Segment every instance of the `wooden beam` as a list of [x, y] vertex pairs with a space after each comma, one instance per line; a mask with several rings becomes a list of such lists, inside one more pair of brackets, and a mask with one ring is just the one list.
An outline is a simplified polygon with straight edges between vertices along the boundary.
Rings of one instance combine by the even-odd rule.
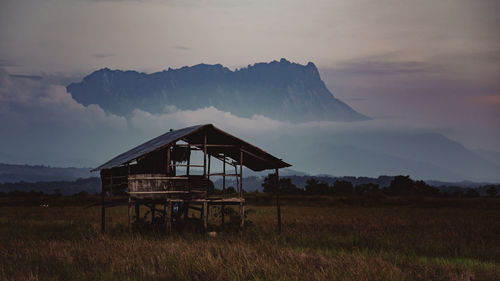
[[233, 177], [235, 176], [239, 176], [239, 174], [225, 174], [224, 172], [222, 173], [212, 173], [207, 175], [212, 176], [224, 176], [222, 177], [226, 176], [228, 177], [233, 176]]
[[189, 176], [190, 172], [190, 163], [191, 153], [191, 149], [189, 146], [189, 156], [187, 160], [186, 175]]
[[129, 177], [129, 180], [185, 180], [189, 179], [189, 177], [177, 176], [179, 177], [163, 176], [145, 176], [135, 175], [137, 176], [133, 176]]
[[[226, 189], [226, 166], [225, 155], [223, 155], [224, 159], [223, 164], [223, 183], [222, 190], [223, 188], [222, 194], [223, 199], [225, 197]], [[221, 208], [221, 221], [222, 227], [224, 227], [225, 219], [225, 214], [224, 205], [222, 205]]]
[[242, 197], [243, 193], [243, 182], [242, 184], [243, 178], [243, 149], [241, 149], [240, 152], [240, 197]]
[[207, 174], [206, 168], [207, 163], [207, 134], [205, 129], [204, 134], [204, 138], [203, 149], [204, 155], [203, 170], [203, 174], [205, 178]]
[[189, 193], [189, 191], [185, 191], [173, 190], [171, 191], [144, 191], [130, 192], [127, 193], [131, 194], [185, 194]]
[[184, 167], [204, 167], [203, 165], [187, 164], [174, 164], [176, 165], [172, 165], [170, 166], [175, 166], [175, 167], [179, 166]]
[[170, 169], [171, 161], [171, 150], [170, 145], [167, 149], [167, 175], [171, 175], [171, 167]]
[[[236, 178], [236, 189], [239, 189], [240, 183], [239, 185], [239, 181], [240, 177], [238, 175]], [[236, 164], [234, 167], [235, 168], [235, 172], [236, 174], [238, 173]], [[239, 191], [237, 190], [236, 190], [237, 192]]]
[[245, 148], [241, 148], [242, 151], [262, 161], [269, 162], [271, 162], [267, 159], [265, 159], [260, 156], [257, 155], [249, 151], [244, 149]]
[[[176, 162], [175, 157], [172, 157], [171, 155], [172, 161], [172, 166], [171, 164], [172, 170], [172, 175], [175, 176], [177, 175]], [[174, 145], [172, 146], [172, 150], [173, 152], [173, 147], [176, 145], [174, 142]]]
[[207, 178], [210, 179], [211, 162], [211, 157], [209, 153], [208, 158], [208, 164], [207, 171], [208, 169], [207, 174]]

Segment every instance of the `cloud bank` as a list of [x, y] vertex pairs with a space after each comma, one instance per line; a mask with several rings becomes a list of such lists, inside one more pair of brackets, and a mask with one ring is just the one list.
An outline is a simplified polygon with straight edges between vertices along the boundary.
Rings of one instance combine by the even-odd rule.
[[301, 123], [281, 122], [258, 114], [248, 118], [236, 116], [213, 107], [209, 107], [192, 110], [181, 110], [166, 104], [164, 114], [153, 114], [136, 108], [128, 118], [107, 113], [97, 105], [84, 106], [75, 101], [63, 86], [40, 80], [34, 80], [23, 77], [13, 77], [5, 71], [0, 70], [0, 162], [7, 162], [69, 166], [96, 166], [129, 149], [169, 130], [200, 124], [211, 123], [266, 150], [292, 164], [294, 169], [314, 174], [350, 175], [359, 176], [377, 176], [383, 174], [409, 174], [416, 178], [450, 180], [495, 180], [496, 168], [459, 144], [439, 134], [442, 128], [408, 122], [403, 119], [379, 119], [356, 122], [333, 122], [329, 121]]

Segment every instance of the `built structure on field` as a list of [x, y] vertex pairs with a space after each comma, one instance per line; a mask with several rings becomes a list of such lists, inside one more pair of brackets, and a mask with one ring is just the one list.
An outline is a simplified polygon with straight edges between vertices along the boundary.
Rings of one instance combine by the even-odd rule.
[[[132, 230], [132, 219], [139, 221], [141, 206], [146, 206], [148, 211], [146, 215], [151, 215], [151, 222], [161, 222], [167, 230], [171, 230], [173, 221], [187, 220], [190, 209], [199, 211], [205, 230], [208, 225], [208, 212], [210, 206], [220, 206], [221, 216], [221, 223], [224, 224], [224, 207], [230, 205], [239, 206], [240, 228], [244, 226], [245, 208], [245, 200], [243, 194], [243, 166], [255, 171], [274, 170], [278, 179], [278, 170], [291, 165], [253, 145], [217, 128], [211, 124], [205, 124], [170, 131], [117, 156], [91, 171], [100, 171], [102, 186], [102, 230], [105, 231], [106, 213], [106, 208], [122, 204], [111, 197], [118, 195], [128, 195], [128, 215], [129, 229]], [[237, 183], [236, 192], [229, 192], [226, 188], [226, 177], [235, 177]], [[222, 177], [222, 193], [217, 194], [211, 193], [214, 189], [212, 181], [216, 177]]]

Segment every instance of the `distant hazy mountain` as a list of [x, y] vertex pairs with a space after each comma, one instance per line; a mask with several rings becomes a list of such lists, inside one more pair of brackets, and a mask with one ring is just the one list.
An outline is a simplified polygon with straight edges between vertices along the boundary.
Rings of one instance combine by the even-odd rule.
[[350, 175], [375, 177], [379, 175], [388, 175], [407, 174], [416, 179], [449, 181], [454, 182], [464, 180], [483, 182], [500, 182], [500, 165], [486, 159], [468, 149], [461, 144], [436, 133], [412, 133], [400, 131], [386, 131], [346, 132], [316, 134], [312, 139], [306, 130], [303, 135], [283, 136], [267, 144], [263, 143], [258, 144], [279, 155], [287, 155], [288, 162], [292, 164], [293, 168], [311, 173], [319, 173], [340, 176]]
[[71, 167], [67, 168], [62, 168], [39, 165], [22, 165], [6, 164], [0, 163], [0, 183], [10, 182], [12, 183], [22, 181], [27, 182], [50, 181], [72, 181], [81, 178], [95, 177], [96, 174], [90, 174], [90, 168], [75, 168]]
[[85, 105], [97, 104], [109, 112], [124, 116], [129, 115], [133, 109], [138, 108], [153, 113], [164, 113], [166, 106], [174, 106], [179, 109], [195, 109], [213, 106], [220, 110], [244, 117], [249, 117], [256, 114], [279, 120], [296, 122], [321, 120], [350, 121], [367, 120], [367, 117], [357, 112], [343, 102], [335, 98], [323, 82], [315, 65], [311, 62], [304, 66], [283, 59], [267, 63], [258, 63], [233, 71], [219, 64], [215, 65], [202, 64], [149, 74], [133, 71], [111, 70], [106, 68], [93, 72], [78, 83], [72, 83], [67, 88], [75, 100]]

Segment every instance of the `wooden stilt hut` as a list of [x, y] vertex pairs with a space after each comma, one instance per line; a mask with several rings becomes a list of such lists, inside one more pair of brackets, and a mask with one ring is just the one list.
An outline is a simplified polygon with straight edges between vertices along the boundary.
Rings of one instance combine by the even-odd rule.
[[[275, 170], [278, 176], [278, 169], [292, 166], [261, 149], [223, 131], [210, 124], [205, 124], [170, 131], [117, 156], [91, 171], [100, 171], [102, 186], [102, 231], [105, 231], [106, 209], [124, 203], [110, 199], [113, 195], [122, 194], [128, 194], [128, 199], [125, 203], [129, 206], [129, 228], [132, 229], [132, 218], [140, 219], [140, 205], [147, 206], [151, 215], [151, 222], [161, 220], [168, 231], [172, 228], [173, 217], [187, 219], [188, 209], [194, 209], [199, 211], [205, 230], [208, 225], [208, 214], [209, 206], [220, 206], [222, 223], [224, 223], [224, 206], [231, 205], [237, 205], [240, 209], [240, 228], [244, 225], [245, 200], [243, 196], [243, 166], [255, 171], [261, 171], [269, 169]], [[214, 195], [209, 192], [213, 189], [213, 183], [209, 180], [214, 177], [222, 177], [222, 194]], [[237, 182], [236, 193], [228, 193], [226, 189], [226, 177], [235, 177]], [[217, 160], [219, 172], [211, 170]], [[164, 207], [157, 210], [157, 206]]]

